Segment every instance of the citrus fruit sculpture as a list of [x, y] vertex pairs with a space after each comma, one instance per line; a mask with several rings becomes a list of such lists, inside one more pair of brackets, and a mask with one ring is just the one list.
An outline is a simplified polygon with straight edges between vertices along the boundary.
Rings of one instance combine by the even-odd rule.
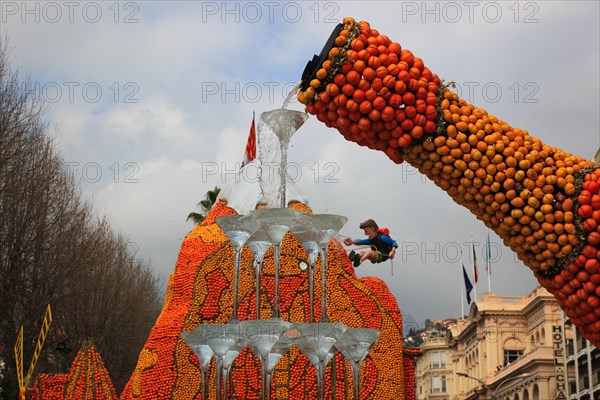
[[[201, 399], [201, 372], [198, 360], [190, 348], [180, 337], [181, 331], [190, 331], [202, 323], [227, 323], [231, 317], [233, 300], [233, 251], [231, 243], [215, 223], [216, 217], [236, 213], [223, 201], [218, 201], [202, 224], [196, 226], [184, 239], [173, 274], [170, 279], [163, 308], [140, 354], [136, 368], [121, 395], [121, 399]], [[402, 317], [396, 301], [382, 280], [375, 278], [357, 278], [342, 245], [335, 238], [329, 245], [327, 275], [328, 317], [330, 321], [341, 322], [351, 327], [367, 327], [381, 330], [381, 337], [362, 364], [362, 396], [374, 399], [405, 399], [404, 391]], [[280, 294], [281, 319], [293, 322], [303, 322], [309, 319], [309, 298], [307, 273], [299, 268], [301, 262], [309, 263], [306, 252], [293, 235], [287, 233], [281, 245]], [[272, 390], [273, 399], [316, 399], [316, 371], [295, 345], [276, 365]], [[246, 348], [235, 361], [231, 370], [233, 399], [260, 399], [261, 382], [260, 364], [257, 358]], [[251, 251], [244, 247], [241, 263], [238, 320], [256, 319], [256, 295]], [[352, 376], [349, 364], [338, 353], [333, 371], [330, 363], [326, 372], [326, 391], [329, 399], [334, 391], [337, 398], [352, 398]], [[263, 269], [262, 285], [261, 319], [270, 318], [273, 304], [274, 284], [273, 248], [266, 253]], [[209, 370], [209, 398], [215, 399], [214, 381], [215, 371], [214, 365]], [[305, 204], [292, 202], [289, 206], [303, 212], [312, 213]], [[315, 306], [319, 310], [321, 294], [320, 288], [316, 288]], [[320, 282], [320, 269], [317, 269], [315, 279]]]
[[93, 344], [91, 340], [85, 340], [80, 350], [74, 360], [68, 374], [42, 374], [38, 376], [33, 387], [29, 389], [27, 398], [32, 400], [115, 400], [118, 398], [111, 380], [100, 355]]
[[600, 343], [600, 167], [592, 162], [543, 143], [525, 130], [513, 127], [484, 110], [461, 99], [413, 53], [371, 27], [369, 23], [347, 18], [335, 30], [320, 56], [315, 56], [304, 72], [298, 100], [306, 106], [306, 110], [328, 126], [337, 129], [346, 139], [385, 153], [395, 163], [408, 162], [450, 195], [456, 203], [466, 207], [489, 228], [494, 230], [532, 271], [542, 286], [554, 295], [562, 308], [584, 336], [597, 347]]

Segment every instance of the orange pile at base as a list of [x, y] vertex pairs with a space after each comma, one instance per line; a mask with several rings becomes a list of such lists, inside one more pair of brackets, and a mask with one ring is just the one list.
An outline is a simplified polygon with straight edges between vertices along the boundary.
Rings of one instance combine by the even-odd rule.
[[104, 399], [116, 400], [117, 396], [113, 385], [100, 355], [96, 350], [91, 340], [86, 340], [83, 344], [72, 364], [69, 374], [56, 374], [52, 375], [44, 374], [38, 376], [33, 387], [28, 391], [28, 400], [100, 400]]
[[405, 394], [405, 400], [416, 400], [416, 382], [415, 367], [416, 359], [423, 354], [423, 351], [419, 349], [414, 349], [405, 348], [403, 351], [404, 374]]

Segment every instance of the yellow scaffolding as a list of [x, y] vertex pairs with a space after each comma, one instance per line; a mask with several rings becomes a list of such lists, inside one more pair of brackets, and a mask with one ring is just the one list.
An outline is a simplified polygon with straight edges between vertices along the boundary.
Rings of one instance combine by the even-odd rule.
[[52, 321], [52, 314], [50, 304], [48, 304], [44, 317], [32, 359], [26, 376], [23, 378], [23, 326], [20, 327], [18, 337], [14, 349], [17, 371], [17, 377], [19, 388], [19, 399], [25, 399], [25, 394], [40, 354]]
[[19, 388], [21, 389], [23, 382], [23, 326], [21, 326], [18, 335], [17, 340], [14, 347], [14, 351], [16, 363], [17, 381], [18, 379]]

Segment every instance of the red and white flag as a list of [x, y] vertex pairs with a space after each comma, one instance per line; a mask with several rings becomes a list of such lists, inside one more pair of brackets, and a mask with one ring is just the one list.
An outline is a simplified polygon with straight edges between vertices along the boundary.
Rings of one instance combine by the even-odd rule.
[[256, 138], [255, 117], [253, 113], [253, 117], [248, 138], [245, 150], [244, 157], [242, 162], [241, 167], [242, 168], [250, 162], [256, 158]]

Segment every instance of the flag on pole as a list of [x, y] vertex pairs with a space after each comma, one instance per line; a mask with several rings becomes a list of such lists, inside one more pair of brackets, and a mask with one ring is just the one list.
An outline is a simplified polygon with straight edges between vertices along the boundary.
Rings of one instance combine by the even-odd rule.
[[473, 261], [474, 265], [473, 266], [473, 277], [474, 283], [475, 285], [478, 281], [478, 270], [477, 265], [476, 252], [474, 247], [474, 243], [472, 243]]
[[248, 138], [247, 144], [245, 150], [243, 161], [240, 168], [242, 168], [250, 162], [256, 158], [256, 135], [255, 120], [255, 116], [253, 112], [253, 117]]
[[468, 304], [472, 303], [471, 302], [471, 298], [470, 294], [473, 289], [473, 286], [469, 278], [463, 263], [462, 267], [463, 269], [463, 274], [465, 286], [466, 296]]

